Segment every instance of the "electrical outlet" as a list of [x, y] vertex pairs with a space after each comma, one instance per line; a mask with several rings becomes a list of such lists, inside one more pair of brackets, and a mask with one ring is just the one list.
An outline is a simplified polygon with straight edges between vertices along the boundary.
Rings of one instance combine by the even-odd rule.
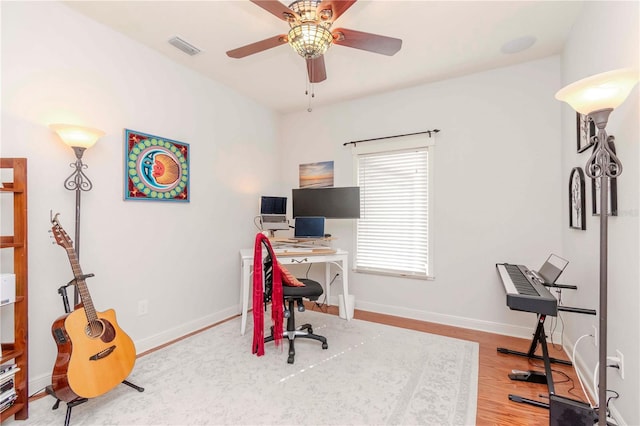
[[611, 368], [615, 368], [622, 379], [624, 379], [624, 365], [623, 361], [624, 359], [622, 353], [618, 350], [616, 350], [616, 355], [618, 356], [607, 356], [607, 367]]
[[619, 367], [618, 371], [620, 375], [621, 378], [624, 379], [624, 357], [622, 353], [618, 350], [616, 350], [616, 353], [619, 360]]
[[148, 312], [148, 300], [146, 299], [142, 300], [141, 299], [138, 303], [138, 316], [146, 315]]
[[593, 342], [595, 347], [599, 346], [598, 345], [598, 329], [594, 324], [593, 327]]

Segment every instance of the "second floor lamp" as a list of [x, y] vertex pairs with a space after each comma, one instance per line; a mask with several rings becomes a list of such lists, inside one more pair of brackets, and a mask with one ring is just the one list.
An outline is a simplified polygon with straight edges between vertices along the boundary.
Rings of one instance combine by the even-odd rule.
[[[81, 193], [92, 189], [92, 183], [84, 172], [87, 167], [82, 160], [83, 154], [85, 150], [93, 146], [99, 138], [105, 135], [103, 131], [92, 128], [67, 124], [51, 124], [49, 127], [56, 132], [62, 141], [67, 145], [73, 149], [77, 160], [69, 165], [75, 170], [68, 176], [64, 182], [64, 187], [68, 190], [75, 191], [75, 223], [74, 246], [78, 262], [80, 257], [80, 230], [81, 208]], [[74, 308], [79, 302], [79, 295], [76, 287], [74, 287]]]
[[565, 87], [556, 93], [556, 99], [568, 103], [574, 110], [591, 118], [597, 127], [598, 133], [595, 139], [595, 148], [585, 167], [586, 175], [600, 182], [600, 217], [599, 276], [599, 327], [598, 388], [593, 390], [598, 392], [598, 425], [607, 425], [607, 314], [608, 274], [608, 222], [609, 200], [608, 191], [609, 179], [616, 178], [622, 173], [623, 165], [608, 145], [613, 136], [607, 136], [606, 127], [611, 113], [626, 100], [638, 80], [638, 71], [633, 69], [619, 69], [584, 78]]

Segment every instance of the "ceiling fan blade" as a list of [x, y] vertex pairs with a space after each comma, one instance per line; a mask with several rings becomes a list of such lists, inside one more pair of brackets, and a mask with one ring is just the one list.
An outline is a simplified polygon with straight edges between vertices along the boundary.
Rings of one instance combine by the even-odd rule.
[[306, 59], [307, 68], [309, 80], [310, 83], [318, 83], [326, 79], [326, 70], [324, 61], [324, 57], [325, 56], [321, 55], [317, 57], [312, 59]]
[[242, 58], [283, 44], [287, 43], [287, 39], [285, 35], [278, 35], [273, 37], [260, 41], [246, 45], [245, 46], [228, 51], [226, 53], [229, 57], [236, 58]]
[[335, 21], [339, 17], [358, 0], [323, 0], [316, 9], [319, 11], [330, 9], [332, 12], [331, 21]]
[[336, 44], [358, 49], [391, 56], [398, 52], [402, 45], [402, 40], [400, 39], [363, 32], [342, 28], [332, 30], [334, 37], [334, 44]]
[[279, 1], [275, 0], [249, 0], [253, 3], [257, 5], [280, 19], [287, 21], [299, 17], [296, 13], [287, 7]]

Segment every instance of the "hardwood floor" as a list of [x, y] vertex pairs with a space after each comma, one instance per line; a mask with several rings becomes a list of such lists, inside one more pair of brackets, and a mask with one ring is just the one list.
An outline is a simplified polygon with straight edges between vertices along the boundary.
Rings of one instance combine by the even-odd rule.
[[[513, 394], [543, 402], [548, 403], [548, 392], [546, 384], [540, 384], [511, 381], [508, 376], [512, 369], [544, 371], [543, 361], [518, 356], [498, 353], [496, 347], [503, 347], [528, 353], [532, 341], [496, 334], [460, 328], [364, 311], [355, 310], [354, 318], [472, 341], [479, 342], [479, 364], [477, 425], [502, 425], [506, 426], [529, 425], [549, 425], [549, 414], [547, 409], [510, 401], [508, 395]], [[553, 362], [552, 366], [555, 394], [587, 402], [573, 367]], [[562, 349], [548, 342], [550, 358], [569, 359]], [[307, 304], [308, 309], [327, 311], [326, 307], [319, 307], [314, 304]], [[337, 315], [338, 307], [330, 306], [327, 313]], [[536, 319], [532, 313], [532, 338], [535, 331]]]

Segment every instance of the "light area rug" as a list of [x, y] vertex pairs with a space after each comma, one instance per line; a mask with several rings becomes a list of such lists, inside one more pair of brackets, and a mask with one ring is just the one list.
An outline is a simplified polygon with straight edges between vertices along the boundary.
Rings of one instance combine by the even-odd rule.
[[[297, 323], [310, 322], [316, 334], [327, 336], [329, 348], [322, 351], [320, 342], [307, 339], [297, 339], [295, 364], [287, 364], [288, 341], [283, 340], [282, 350], [267, 342], [264, 357], [251, 355], [252, 329], [250, 325], [245, 336], [240, 336], [240, 319], [236, 318], [139, 358], [128, 380], [146, 389], [141, 393], [123, 384], [109, 392], [72, 409], [70, 425], [194, 425], [222, 424], [243, 425], [367, 425], [390, 424], [427, 425], [471, 425], [475, 423], [477, 402], [478, 350], [477, 343], [358, 320], [346, 321], [336, 316], [308, 311], [296, 314]], [[49, 396], [31, 403], [28, 421], [10, 421], [11, 426], [64, 424], [67, 404], [61, 403], [57, 410], [52, 410], [55, 399]]]

